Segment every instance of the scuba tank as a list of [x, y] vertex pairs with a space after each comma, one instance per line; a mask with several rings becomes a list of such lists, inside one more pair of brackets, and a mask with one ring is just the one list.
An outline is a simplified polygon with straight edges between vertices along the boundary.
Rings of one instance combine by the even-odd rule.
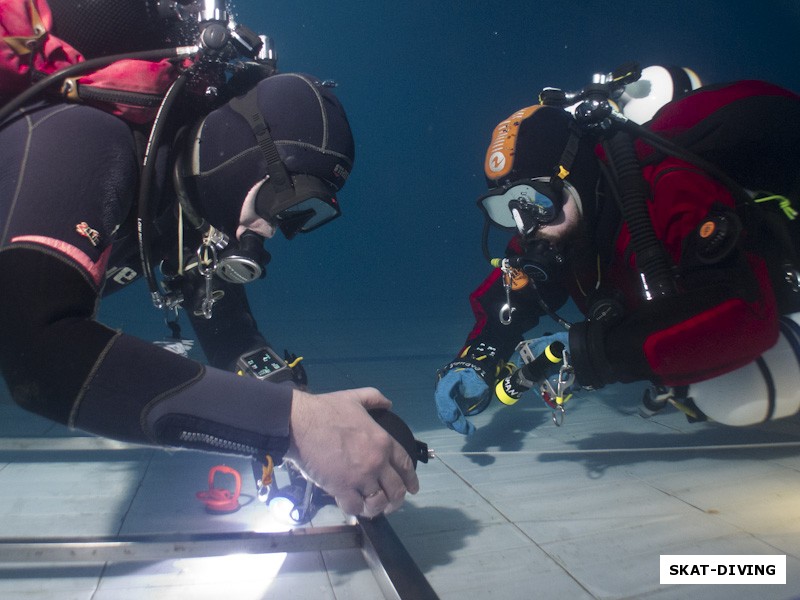
[[700, 411], [711, 420], [728, 426], [746, 426], [791, 416], [800, 412], [800, 311], [780, 318], [780, 335], [776, 344], [755, 361], [735, 371], [689, 386], [688, 395]]

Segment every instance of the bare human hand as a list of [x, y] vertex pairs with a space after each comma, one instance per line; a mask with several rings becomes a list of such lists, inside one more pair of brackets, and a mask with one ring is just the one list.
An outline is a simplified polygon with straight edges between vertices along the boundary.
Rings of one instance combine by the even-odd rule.
[[392, 403], [375, 388], [359, 388], [314, 395], [294, 389], [291, 414], [291, 444], [286, 456], [312, 481], [334, 497], [342, 510], [349, 514], [370, 517], [393, 511], [402, 505], [406, 493], [417, 494], [419, 484], [411, 458], [403, 447], [372, 419], [366, 410], [376, 408], [389, 409]]

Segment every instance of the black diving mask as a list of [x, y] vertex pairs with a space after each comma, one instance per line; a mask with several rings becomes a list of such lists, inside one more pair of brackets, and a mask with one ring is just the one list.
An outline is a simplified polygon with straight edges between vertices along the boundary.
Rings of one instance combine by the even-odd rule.
[[531, 235], [542, 225], [552, 222], [561, 212], [563, 204], [563, 193], [554, 186], [550, 177], [541, 177], [514, 181], [498, 188], [479, 198], [478, 204], [490, 222], [504, 229], [520, 232], [524, 235]]
[[230, 101], [228, 106], [245, 118], [252, 130], [266, 163], [266, 180], [257, 193], [255, 204], [255, 212], [262, 218], [279, 228], [287, 239], [291, 239], [298, 233], [306, 233], [324, 225], [341, 214], [335, 195], [336, 188], [319, 177], [306, 174], [290, 174], [282, 159], [258, 105], [255, 89]]
[[291, 239], [298, 233], [306, 233], [318, 228], [339, 216], [341, 212], [334, 192], [331, 186], [320, 179], [309, 175], [287, 175], [287, 178], [291, 179], [291, 183], [285, 182], [276, 186], [268, 179], [259, 189], [255, 203], [255, 211], [262, 218], [278, 227], [287, 239]]

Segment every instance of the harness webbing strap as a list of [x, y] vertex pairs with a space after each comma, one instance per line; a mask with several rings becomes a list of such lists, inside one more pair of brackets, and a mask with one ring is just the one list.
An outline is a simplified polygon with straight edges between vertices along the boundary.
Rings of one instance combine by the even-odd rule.
[[569, 137], [554, 172], [550, 180], [550, 186], [560, 192], [563, 188], [564, 179], [569, 175], [571, 168], [580, 147], [581, 131], [573, 122], [569, 122]]
[[238, 113], [242, 115], [250, 126], [256, 138], [258, 144], [267, 162], [267, 171], [277, 192], [291, 188], [291, 180], [288, 175], [270, 133], [269, 128], [262, 115], [257, 100], [257, 90], [254, 89], [244, 95], [233, 99], [229, 103], [230, 107]]

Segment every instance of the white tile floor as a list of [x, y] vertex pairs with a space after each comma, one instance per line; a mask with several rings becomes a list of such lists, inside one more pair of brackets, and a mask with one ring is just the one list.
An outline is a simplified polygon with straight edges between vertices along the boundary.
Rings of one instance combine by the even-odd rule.
[[[437, 454], [437, 459], [418, 467], [422, 490], [389, 520], [441, 599], [684, 599], [800, 599], [800, 418], [743, 430], [689, 423], [673, 410], [646, 421], [635, 414], [641, 386], [616, 386], [571, 399], [563, 427], [554, 427], [547, 408], [529, 399], [509, 408], [493, 407], [474, 419], [479, 431], [468, 440], [439, 426], [432, 407], [434, 371], [449, 360], [470, 325], [467, 321], [398, 318], [390, 321], [306, 321], [302, 327], [270, 332], [273, 340], [290, 339], [303, 353], [316, 390], [375, 384], [395, 401], [395, 409]], [[0, 537], [16, 537], [264, 530], [275, 526], [264, 507], [252, 501], [231, 515], [210, 516], [194, 496], [206, 486], [209, 467], [224, 461], [243, 472], [246, 494], [251, 494], [248, 462], [189, 452], [169, 453], [114, 444], [74, 434], [15, 408], [4, 390], [0, 407]], [[314, 553], [187, 559], [113, 565], [0, 565], [0, 599], [110, 600], [129, 599], [370, 599], [383, 597], [359, 550]], [[663, 554], [786, 554], [787, 585], [660, 586], [658, 557]], [[344, 524], [345, 518], [329, 506], [313, 521], [315, 526]]]

